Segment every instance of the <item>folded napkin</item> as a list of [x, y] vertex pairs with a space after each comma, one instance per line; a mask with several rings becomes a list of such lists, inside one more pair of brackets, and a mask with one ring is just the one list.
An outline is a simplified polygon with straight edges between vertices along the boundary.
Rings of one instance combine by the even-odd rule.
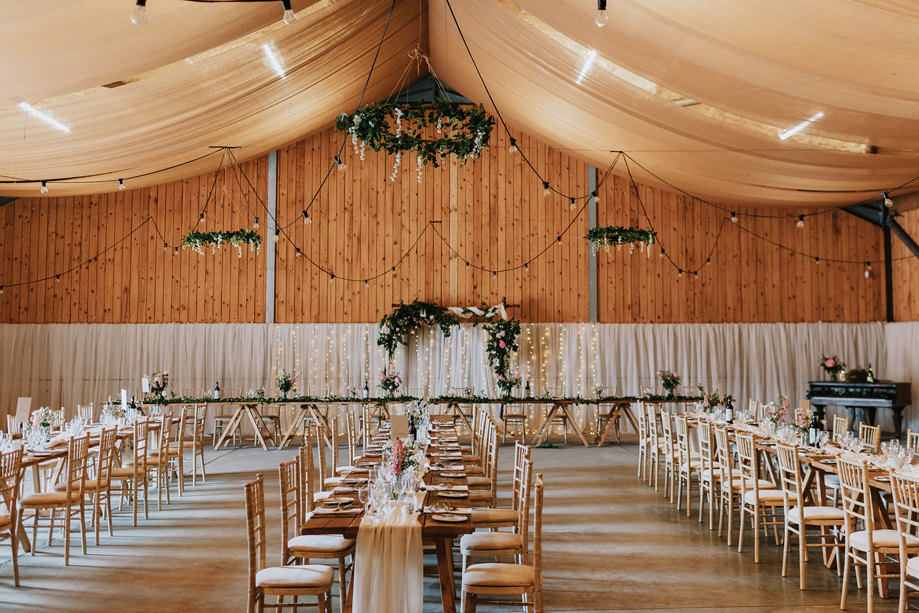
[[424, 509], [424, 513], [428, 514], [433, 513], [447, 513], [463, 515], [471, 515], [472, 511], [472, 507], [459, 507], [436, 510], [430, 506], [426, 506]]
[[331, 508], [318, 506], [314, 509], [313, 514], [320, 515], [356, 515], [363, 512], [363, 508], [358, 501], [355, 505], [347, 509]]
[[353, 493], [357, 491], [357, 489], [352, 487], [344, 486], [338, 486], [333, 489], [332, 494], [342, 494]]
[[462, 484], [457, 485], [445, 484], [432, 484], [424, 486], [427, 491], [443, 491], [447, 490], [456, 491], [468, 491], [468, 485]]

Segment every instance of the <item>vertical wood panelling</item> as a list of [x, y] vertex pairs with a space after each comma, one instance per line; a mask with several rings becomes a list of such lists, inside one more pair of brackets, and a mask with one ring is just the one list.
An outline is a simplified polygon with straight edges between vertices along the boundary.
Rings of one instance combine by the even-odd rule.
[[[564, 195], [544, 196], [542, 183], [517, 155], [509, 154], [507, 136], [497, 127], [483, 158], [461, 165], [449, 158], [439, 168], [423, 167], [422, 183], [417, 182], [415, 155], [404, 155], [395, 181], [390, 180], [395, 156], [366, 151], [364, 161], [347, 145], [342, 154], [348, 170], [326, 173], [342, 137], [331, 128], [278, 151], [278, 223], [286, 228], [276, 248], [276, 322], [375, 322], [397, 302], [421, 299], [446, 305], [494, 304], [504, 298], [519, 307], [511, 312], [524, 321], [585, 321], [589, 318], [587, 216], [579, 199], [573, 211]], [[265, 315], [265, 255], [225, 248], [214, 254], [172, 249], [195, 224], [211, 192], [203, 230], [248, 228], [258, 214], [263, 237], [267, 232], [267, 157], [242, 164], [256, 191], [230, 168], [209, 174], [151, 188], [72, 198], [23, 198], [0, 207], [0, 285], [0, 322], [261, 322]], [[881, 231], [842, 212], [808, 217], [803, 231], [794, 227], [798, 211], [750, 209], [733, 225], [727, 213], [680, 194], [644, 184], [633, 189], [627, 177], [612, 173], [599, 187], [598, 225], [647, 226], [650, 217], [668, 257], [656, 245], [650, 258], [624, 250], [597, 255], [599, 322], [698, 322], [869, 321], [883, 318], [883, 266], [875, 264], [870, 279], [864, 279], [864, 261], [881, 259]], [[550, 185], [564, 194], [585, 195], [588, 190], [588, 165], [515, 129], [516, 144]], [[895, 263], [896, 319], [919, 319], [919, 261], [908, 259]], [[115, 242], [152, 215], [171, 247], [167, 252], [151, 221], [117, 246]], [[919, 212], [900, 218], [909, 233], [919, 237]], [[55, 280], [53, 276], [101, 253], [98, 258]], [[311, 225], [303, 224], [301, 213], [319, 191], [310, 207]], [[46, 277], [50, 280], [14, 287], [10, 285]], [[545, 249], [526, 271], [518, 268]], [[560, 245], [554, 241], [574, 218]], [[856, 260], [855, 264], [832, 263], [830, 259]], [[896, 243], [895, 257], [907, 255]]]
[[[903, 244], [896, 236], [892, 236], [893, 278], [894, 310], [894, 320], [899, 321], [919, 321], [919, 260]], [[901, 226], [915, 241], [919, 242], [919, 210], [912, 210], [901, 215], [897, 220]], [[870, 276], [879, 279], [879, 283], [883, 283], [884, 268], [879, 265], [874, 265]]]

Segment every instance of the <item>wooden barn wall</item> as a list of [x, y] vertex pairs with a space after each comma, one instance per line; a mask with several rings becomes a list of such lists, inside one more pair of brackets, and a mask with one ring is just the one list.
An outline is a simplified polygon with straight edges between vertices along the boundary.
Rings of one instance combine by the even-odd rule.
[[[150, 323], [173, 322], [248, 322], [265, 321], [265, 252], [257, 255], [246, 252], [239, 258], [235, 249], [224, 247], [216, 254], [200, 255], [190, 249], [176, 249], [185, 233], [195, 226], [212, 190], [204, 221], [195, 229], [207, 231], [237, 229], [251, 224], [257, 205], [248, 185], [233, 172], [222, 172], [147, 188], [89, 196], [21, 198], [0, 207], [0, 285], [5, 286], [0, 298], [0, 323]], [[267, 187], [267, 158], [242, 164], [242, 168], [264, 197]], [[44, 282], [15, 286], [24, 281], [47, 278]]]
[[[894, 321], [919, 321], [919, 261], [896, 236], [892, 235], [892, 240], [894, 312]], [[897, 218], [898, 223], [914, 240], [919, 241], [919, 210], [912, 210]]]
[[[589, 320], [589, 271], [588, 218], [581, 199], [573, 211], [567, 199], [557, 194], [545, 198], [542, 185], [497, 128], [485, 155], [462, 166], [448, 160], [438, 168], [425, 166], [419, 183], [414, 156], [404, 156], [395, 181], [390, 181], [395, 157], [368, 151], [362, 161], [348, 142], [342, 156], [348, 170], [327, 172], [342, 138], [331, 128], [278, 151], [278, 221], [285, 230], [276, 247], [276, 321], [281, 323], [374, 322], [398, 303], [419, 299], [446, 305], [513, 304], [512, 314], [527, 322], [581, 322]], [[732, 225], [728, 214], [670, 190], [641, 185], [636, 196], [627, 178], [615, 173], [599, 188], [598, 225], [646, 226], [645, 209], [674, 265], [655, 248], [651, 258], [623, 251], [597, 254], [599, 322], [853, 322], [882, 320], [884, 314], [882, 265], [865, 278], [863, 261], [882, 258], [881, 231], [841, 212], [807, 218], [804, 230], [795, 228], [796, 211], [755, 209]], [[214, 181], [214, 173], [153, 188], [74, 198], [22, 198], [0, 208], [0, 322], [33, 323], [263, 322], [265, 318], [266, 248], [258, 255], [223, 248], [217, 255], [165, 250], [149, 216], [172, 246], [195, 224]], [[262, 200], [267, 199], [267, 157], [242, 164], [259, 197], [232, 173], [219, 172], [202, 228], [207, 230], [238, 229], [260, 216], [262, 234], [270, 241]], [[566, 195], [588, 193], [588, 165], [515, 130], [517, 145], [553, 187]], [[898, 289], [898, 319], [917, 319], [915, 304]], [[109, 247], [98, 259], [54, 280], [56, 275]], [[897, 264], [898, 279], [917, 274], [914, 264]], [[16, 283], [49, 276], [47, 281], [13, 288]], [[303, 224], [301, 213], [308, 205], [312, 224]], [[831, 259], [856, 260], [858, 264], [834, 263]], [[116, 245], [132, 228], [139, 229]]]

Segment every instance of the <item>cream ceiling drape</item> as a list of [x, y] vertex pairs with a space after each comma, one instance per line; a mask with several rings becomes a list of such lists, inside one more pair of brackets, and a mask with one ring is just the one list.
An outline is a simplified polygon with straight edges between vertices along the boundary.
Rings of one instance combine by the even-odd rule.
[[[872, 0], [753, 0], [741, 3], [724, 0], [618, 0], [609, 4], [610, 25], [600, 30], [593, 24], [593, 0], [452, 0], [455, 15], [503, 119], [601, 168], [621, 149], [630, 154], [635, 174], [644, 181], [667, 181], [700, 197], [737, 205], [835, 205], [876, 198], [918, 176], [919, 124], [919, 12], [913, 2]], [[158, 1], [149, 5], [150, 23], [140, 28], [129, 23], [129, 5], [117, 6], [106, 0], [50, 1], [39, 3], [0, 2], [0, 31], [6, 51], [0, 59], [0, 77], [6, 85], [0, 97], [0, 174], [28, 181], [23, 184], [0, 183], [0, 195], [36, 194], [39, 180], [51, 180], [52, 195], [114, 191], [119, 177], [132, 177], [131, 186], [149, 185], [212, 170], [210, 160], [147, 176], [141, 175], [200, 157], [213, 145], [240, 146], [239, 159], [253, 158], [329, 125], [336, 115], [356, 107], [391, 5], [386, 0], [305, 0], [293, 3], [300, 19], [285, 27], [279, 3]], [[412, 48], [429, 50], [436, 75], [469, 98], [492, 106], [459, 36], [445, 0], [399, 0], [365, 100], [382, 100], [397, 90]], [[28, 102], [72, 128], [66, 135], [21, 111], [18, 102]], [[819, 113], [824, 117], [784, 142], [778, 134]], [[275, 49], [286, 73], [282, 79], [267, 64], [262, 45]], [[591, 51], [597, 52], [593, 65], [578, 78]]]

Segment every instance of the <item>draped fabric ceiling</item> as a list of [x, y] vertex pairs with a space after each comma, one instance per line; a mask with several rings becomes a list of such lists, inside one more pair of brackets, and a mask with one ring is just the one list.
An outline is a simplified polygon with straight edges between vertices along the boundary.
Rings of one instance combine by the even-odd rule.
[[[636, 179], [655, 182], [638, 164], [686, 192], [725, 204], [789, 206], [841, 205], [876, 199], [919, 174], [919, 5], [906, 0], [697, 0], [609, 0], [610, 25], [600, 30], [593, 22], [597, 4], [591, 0], [452, 0], [453, 11], [498, 109], [512, 130], [524, 130], [603, 169], [620, 149], [630, 154]], [[280, 2], [200, 2], [149, 0], [150, 24], [139, 28], [130, 23], [131, 0], [46, 0], [40, 3], [0, 2], [0, 79], [6, 85], [0, 93], [0, 195], [36, 195], [39, 180], [48, 180], [52, 195], [113, 191], [123, 176], [133, 188], [208, 172], [217, 167], [216, 155], [166, 172], [153, 172], [207, 155], [210, 146], [238, 146], [240, 160], [259, 156], [329, 125], [338, 114], [355, 110], [390, 8], [389, 0], [294, 0], [299, 20], [285, 26]], [[446, 0], [398, 0], [364, 102], [384, 99], [421, 76], [413, 69], [404, 82], [410, 51], [420, 44], [438, 78], [467, 97], [493, 107], [461, 40]], [[27, 102], [71, 128], [67, 134], [24, 112], [18, 103]], [[285, 72], [283, 79], [269, 66], [262, 44], [274, 49]], [[783, 142], [780, 133], [822, 112], [823, 116]], [[592, 49], [597, 59], [580, 77]], [[895, 197], [913, 190], [911, 185], [893, 192]]]

